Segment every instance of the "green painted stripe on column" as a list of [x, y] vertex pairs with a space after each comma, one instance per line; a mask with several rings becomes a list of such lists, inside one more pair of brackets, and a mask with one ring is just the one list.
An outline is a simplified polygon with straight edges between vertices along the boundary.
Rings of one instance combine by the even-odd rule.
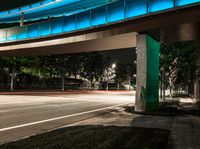
[[160, 46], [159, 42], [158, 42], [149, 36], [147, 34], [146, 38], [147, 56], [147, 72], [146, 83], [145, 100], [145, 109], [150, 110], [148, 109], [153, 109], [158, 105], [159, 101], [159, 58]]

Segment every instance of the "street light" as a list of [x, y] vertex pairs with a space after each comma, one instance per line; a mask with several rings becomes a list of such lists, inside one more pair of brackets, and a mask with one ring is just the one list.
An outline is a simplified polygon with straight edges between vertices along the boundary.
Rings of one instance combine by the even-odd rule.
[[115, 63], [113, 64], [112, 65], [113, 70], [115, 67], [116, 69], [116, 64]]

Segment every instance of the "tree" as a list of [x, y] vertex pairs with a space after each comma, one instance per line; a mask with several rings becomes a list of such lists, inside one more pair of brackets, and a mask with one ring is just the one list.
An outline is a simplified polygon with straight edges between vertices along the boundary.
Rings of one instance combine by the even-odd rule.
[[56, 70], [57, 72], [58, 63], [56, 62], [57, 60], [57, 55], [43, 55], [39, 57], [40, 59], [40, 65], [41, 73], [43, 74], [44, 78], [55, 78], [57, 74]]
[[104, 65], [105, 67], [103, 56], [99, 54], [96, 52], [90, 52], [92, 53], [87, 53], [84, 55], [83, 62], [84, 62], [83, 65], [83, 70], [81, 74], [81, 76], [89, 80], [90, 82], [90, 88], [92, 89], [93, 82], [97, 80], [99, 80], [102, 75], [104, 70]]
[[63, 55], [58, 55], [57, 58], [56, 62], [57, 66], [57, 69], [56, 69], [58, 73], [57, 76], [62, 78], [62, 89], [64, 92], [65, 88], [65, 79], [66, 77], [69, 78], [72, 76], [70, 75], [74, 75], [75, 77], [76, 78], [81, 68], [81, 63], [80, 65], [81, 60], [79, 60], [80, 58], [77, 54], [77, 57], [76, 57], [72, 54], [69, 55], [65, 54]]
[[118, 84], [120, 84], [128, 79], [128, 73], [127, 66], [125, 64], [121, 63], [117, 63], [116, 71], [116, 75], [115, 80]]
[[105, 83], [106, 81], [106, 90], [110, 89], [109, 88], [109, 82], [114, 81], [114, 79], [116, 76], [116, 64], [114, 63], [109, 67], [107, 66], [104, 70], [103, 75], [102, 73], [102, 78]]
[[2, 59], [6, 60], [5, 61], [5, 67], [7, 67], [10, 75], [10, 90], [14, 90], [14, 80], [16, 76], [16, 74], [19, 70], [20, 71], [21, 62], [21, 58], [19, 57], [7, 57]]
[[[198, 58], [196, 57], [197, 53], [197, 48], [199, 51], [199, 42], [181, 42], [179, 43], [163, 44], [161, 45], [160, 66], [160, 72], [161, 86], [161, 90], [165, 90], [165, 88], [169, 87], [170, 93], [171, 96], [172, 94], [172, 90], [178, 90], [182, 88], [187, 88], [194, 81], [196, 72], [198, 67], [196, 62]], [[165, 93], [165, 91], [162, 92]]]
[[69, 57], [68, 59], [67, 55], [57, 55], [53, 58], [54, 64], [52, 66], [55, 70], [55, 76], [61, 78], [62, 81], [61, 86], [62, 91], [66, 90], [65, 89], [65, 78], [68, 72], [68, 68], [67, 66]]

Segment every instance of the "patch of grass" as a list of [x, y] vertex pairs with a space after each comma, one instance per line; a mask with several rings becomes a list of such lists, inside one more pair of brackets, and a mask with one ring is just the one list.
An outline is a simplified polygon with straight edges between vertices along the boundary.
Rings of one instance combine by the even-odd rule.
[[144, 128], [128, 127], [106, 126], [79, 126], [75, 127], [70, 127], [64, 128], [38, 135], [25, 139], [19, 141], [13, 142], [0, 146], [1, 149], [59, 149], [163, 149], [167, 146], [169, 132], [168, 130], [154, 129]]

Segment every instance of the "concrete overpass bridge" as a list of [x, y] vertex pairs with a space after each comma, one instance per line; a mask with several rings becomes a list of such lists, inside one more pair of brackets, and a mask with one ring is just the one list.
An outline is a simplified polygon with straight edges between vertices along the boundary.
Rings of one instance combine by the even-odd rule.
[[155, 107], [158, 103], [158, 88], [159, 80], [158, 76], [159, 72], [159, 42], [166, 42], [196, 40], [200, 38], [200, 12], [200, 0], [193, 0], [189, 1], [183, 0], [121, 0], [111, 3], [107, 3], [99, 7], [93, 8], [67, 16], [56, 18], [43, 22], [17, 27], [0, 30], [0, 55], [4, 56], [17, 55], [33, 55], [38, 54], [82, 52], [93, 51], [98, 51], [125, 48], [137, 48], [137, 87], [136, 110], [139, 111], [144, 111]]

